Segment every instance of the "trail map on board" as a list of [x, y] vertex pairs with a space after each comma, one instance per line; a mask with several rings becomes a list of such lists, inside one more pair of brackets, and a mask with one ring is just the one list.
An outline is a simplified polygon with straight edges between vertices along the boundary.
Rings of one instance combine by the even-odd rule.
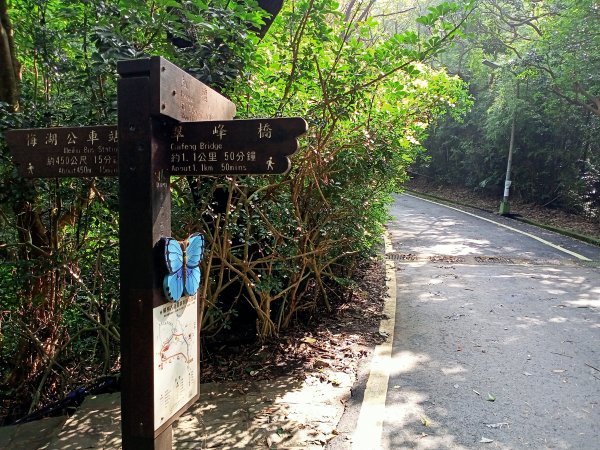
[[197, 359], [198, 339], [198, 307], [197, 296], [183, 297], [178, 301], [159, 306], [153, 309], [154, 359], [154, 428], [157, 429], [198, 393], [198, 363]]

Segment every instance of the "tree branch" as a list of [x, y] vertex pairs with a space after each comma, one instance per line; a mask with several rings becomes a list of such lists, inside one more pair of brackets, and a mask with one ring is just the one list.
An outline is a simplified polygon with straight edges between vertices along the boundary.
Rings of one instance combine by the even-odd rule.
[[20, 66], [16, 58], [12, 27], [8, 14], [8, 6], [6, 0], [0, 0], [0, 102], [4, 102], [9, 104], [12, 111], [15, 112], [19, 110], [19, 88], [18, 84], [20, 71]]

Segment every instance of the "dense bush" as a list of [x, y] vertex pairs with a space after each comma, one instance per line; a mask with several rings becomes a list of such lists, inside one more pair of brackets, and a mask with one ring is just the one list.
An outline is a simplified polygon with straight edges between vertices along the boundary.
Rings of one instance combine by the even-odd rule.
[[526, 201], [574, 212], [600, 223], [600, 88], [600, 61], [597, 50], [600, 40], [597, 30], [600, 26], [600, 16], [596, 2], [589, 0], [566, 2], [555, 0], [543, 3], [502, 1], [483, 2], [466, 30], [466, 36], [449, 52], [441, 56], [441, 62], [469, 83], [475, 106], [461, 123], [448, 119], [437, 125], [426, 144], [430, 158], [413, 169], [439, 181], [467, 186], [492, 192], [500, 199], [503, 191], [512, 120], [515, 120], [515, 132], [511, 195]]
[[[291, 173], [277, 177], [214, 177], [173, 179], [173, 236], [182, 237], [193, 231], [203, 231], [208, 241], [201, 292], [205, 305], [202, 328], [204, 336], [212, 336], [235, 325], [235, 316], [251, 308], [252, 335], [265, 338], [276, 334], [304, 312], [330, 307], [330, 300], [350, 281], [357, 259], [373, 252], [387, 218], [386, 206], [406, 176], [405, 170], [419, 152], [430, 122], [447, 111], [460, 114], [469, 102], [461, 80], [419, 62], [438, 51], [451, 39], [462, 20], [460, 7], [441, 4], [420, 21], [427, 33], [419, 35], [411, 30], [389, 37], [372, 38], [377, 26], [372, 20], [355, 21], [340, 13], [334, 1], [301, 0], [287, 5], [262, 43], [251, 30], [260, 28], [261, 18], [255, 2], [104, 1], [76, 2], [17, 0], [8, 11], [15, 31], [16, 55], [22, 66], [19, 102], [2, 106], [2, 129], [115, 122], [115, 62], [119, 59], [161, 54], [210, 84], [223, 90], [238, 106], [239, 117], [302, 116], [309, 122], [309, 131], [294, 159]], [[118, 370], [118, 304], [117, 179], [69, 179], [23, 181], [17, 177], [0, 133], [1, 171], [0, 287], [3, 316], [1, 358], [4, 397], [25, 396], [33, 407], [57, 397], [84, 379]]]

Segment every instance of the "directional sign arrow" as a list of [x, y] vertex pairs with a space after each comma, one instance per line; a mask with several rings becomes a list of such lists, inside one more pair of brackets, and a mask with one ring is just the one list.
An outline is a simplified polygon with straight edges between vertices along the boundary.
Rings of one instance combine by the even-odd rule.
[[291, 166], [289, 157], [297, 151], [298, 143], [296, 138], [307, 131], [307, 123], [303, 118], [272, 118], [224, 121], [191, 122], [175, 125], [170, 139], [171, 161], [170, 173], [174, 175], [260, 174], [283, 174], [288, 172]]
[[25, 129], [7, 131], [5, 137], [20, 176], [29, 178], [56, 177], [73, 177], [118, 176], [118, 139], [117, 128], [114, 124], [104, 126]]

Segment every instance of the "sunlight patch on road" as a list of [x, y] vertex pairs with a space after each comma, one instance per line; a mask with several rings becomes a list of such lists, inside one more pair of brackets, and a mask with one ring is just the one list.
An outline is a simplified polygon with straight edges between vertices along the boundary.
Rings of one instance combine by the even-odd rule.
[[455, 375], [469, 372], [464, 367], [460, 365], [455, 365], [457, 366], [444, 368], [443, 366], [441, 369], [442, 373], [447, 376], [451, 375]]
[[579, 300], [567, 301], [568, 304], [578, 307], [583, 308], [587, 307], [598, 308], [600, 309], [600, 299], [587, 299], [583, 300]]
[[550, 318], [549, 321], [551, 323], [564, 323], [568, 321], [568, 319], [564, 317], [552, 317], [554, 318]]
[[405, 193], [402, 195], [406, 195], [412, 197], [457, 211], [497, 225], [515, 232], [529, 237], [555, 249], [575, 257], [580, 260], [585, 261], [592, 261], [592, 260], [582, 255], [564, 248], [532, 234], [523, 231], [498, 222], [472, 213], [441, 203], [436, 202], [420, 197]]
[[393, 372], [394, 375], [410, 372], [414, 370], [419, 366], [429, 361], [430, 359], [427, 355], [423, 354], [416, 353], [409, 351], [402, 351], [393, 356], [393, 358], [389, 361], [389, 365], [388, 372]]

